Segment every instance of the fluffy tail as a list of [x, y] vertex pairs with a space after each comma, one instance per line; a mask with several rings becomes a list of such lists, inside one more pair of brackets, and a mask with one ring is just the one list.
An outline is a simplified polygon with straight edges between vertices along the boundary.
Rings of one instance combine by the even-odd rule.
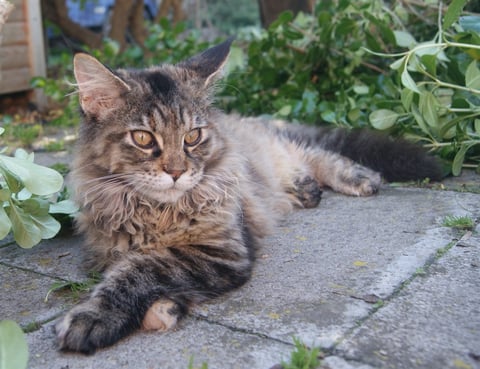
[[[359, 129], [349, 130], [337, 128], [333, 129], [321, 127], [308, 132], [307, 145], [318, 145], [327, 150], [336, 152], [380, 173], [389, 182], [429, 179], [433, 181], [440, 181], [443, 176], [443, 170], [439, 159], [430, 155], [420, 146], [402, 139], [395, 139], [385, 134], [365, 129]], [[291, 138], [305, 142], [305, 136], [303, 138], [298, 137], [299, 131], [295, 130], [290, 132]]]

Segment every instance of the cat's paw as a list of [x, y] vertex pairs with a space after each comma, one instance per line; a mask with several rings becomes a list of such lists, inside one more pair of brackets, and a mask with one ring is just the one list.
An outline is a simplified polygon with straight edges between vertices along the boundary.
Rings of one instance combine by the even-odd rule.
[[382, 181], [380, 174], [370, 169], [357, 164], [356, 164], [341, 176], [341, 182], [338, 189], [341, 192], [349, 195], [360, 196], [370, 196], [378, 192]]
[[85, 304], [82, 304], [75, 307], [64, 317], [57, 323], [55, 327], [59, 348], [61, 351], [71, 351], [80, 352], [86, 354], [93, 354], [97, 348], [108, 346], [120, 338], [116, 336], [112, 328], [112, 324], [101, 318], [103, 316], [99, 312]]
[[143, 320], [142, 324], [142, 328], [146, 330], [158, 330], [163, 331], [168, 330], [172, 328], [176, 325], [178, 320], [181, 315], [179, 305], [170, 300], [166, 299], [159, 299], [149, 308]]
[[293, 194], [300, 202], [304, 208], [312, 208], [318, 206], [321, 199], [322, 192], [318, 183], [315, 179], [309, 176], [305, 176], [307, 177], [295, 179], [294, 183]]

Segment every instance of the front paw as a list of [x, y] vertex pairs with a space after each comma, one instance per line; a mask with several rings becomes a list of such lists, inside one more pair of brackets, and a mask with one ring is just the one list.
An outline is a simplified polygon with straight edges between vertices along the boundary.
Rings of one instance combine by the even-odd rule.
[[59, 348], [64, 351], [71, 351], [80, 352], [86, 354], [93, 354], [98, 348], [107, 346], [115, 342], [112, 335], [112, 326], [106, 321], [101, 319], [101, 314], [93, 307], [87, 304], [83, 304], [75, 307], [64, 317], [56, 324], [55, 328], [57, 336]]
[[370, 169], [357, 164], [356, 164], [341, 176], [340, 192], [350, 195], [359, 196], [370, 196], [378, 192], [381, 185], [381, 178], [380, 174]]

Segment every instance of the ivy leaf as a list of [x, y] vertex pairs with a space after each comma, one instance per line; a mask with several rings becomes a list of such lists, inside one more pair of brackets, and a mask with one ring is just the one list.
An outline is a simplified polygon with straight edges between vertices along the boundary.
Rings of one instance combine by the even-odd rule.
[[468, 0], [453, 0], [449, 6], [445, 14], [443, 22], [443, 28], [446, 29], [452, 26], [455, 21], [457, 21], [464, 7]]
[[[7, 174], [6, 179], [8, 181], [7, 177], [13, 178], [17, 181], [20, 181], [32, 194], [43, 195], [48, 195], [59, 191], [63, 184], [63, 177], [55, 170], [33, 163], [28, 159], [0, 155], [0, 169], [3, 169], [2, 174]], [[14, 192], [18, 192], [19, 190], [18, 185], [14, 188], [8, 183], [10, 189]]]
[[374, 128], [381, 130], [385, 130], [392, 127], [398, 119], [399, 114], [391, 110], [387, 109], [380, 109], [370, 113], [369, 118], [370, 122]]
[[480, 71], [478, 67], [477, 68], [477, 64], [476, 60], [473, 60], [469, 65], [466, 70], [465, 75], [465, 79], [466, 87], [480, 90]]
[[0, 369], [23, 369], [27, 368], [28, 358], [28, 346], [23, 331], [16, 322], [9, 320], [0, 321]]

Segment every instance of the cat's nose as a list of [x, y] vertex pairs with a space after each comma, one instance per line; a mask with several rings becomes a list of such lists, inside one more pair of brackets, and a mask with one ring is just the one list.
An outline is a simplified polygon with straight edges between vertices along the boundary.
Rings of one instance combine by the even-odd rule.
[[180, 176], [187, 170], [182, 168], [180, 169], [173, 169], [167, 168], [169, 167], [165, 165], [163, 168], [164, 172], [165, 172], [171, 176], [174, 181], [177, 181]]

